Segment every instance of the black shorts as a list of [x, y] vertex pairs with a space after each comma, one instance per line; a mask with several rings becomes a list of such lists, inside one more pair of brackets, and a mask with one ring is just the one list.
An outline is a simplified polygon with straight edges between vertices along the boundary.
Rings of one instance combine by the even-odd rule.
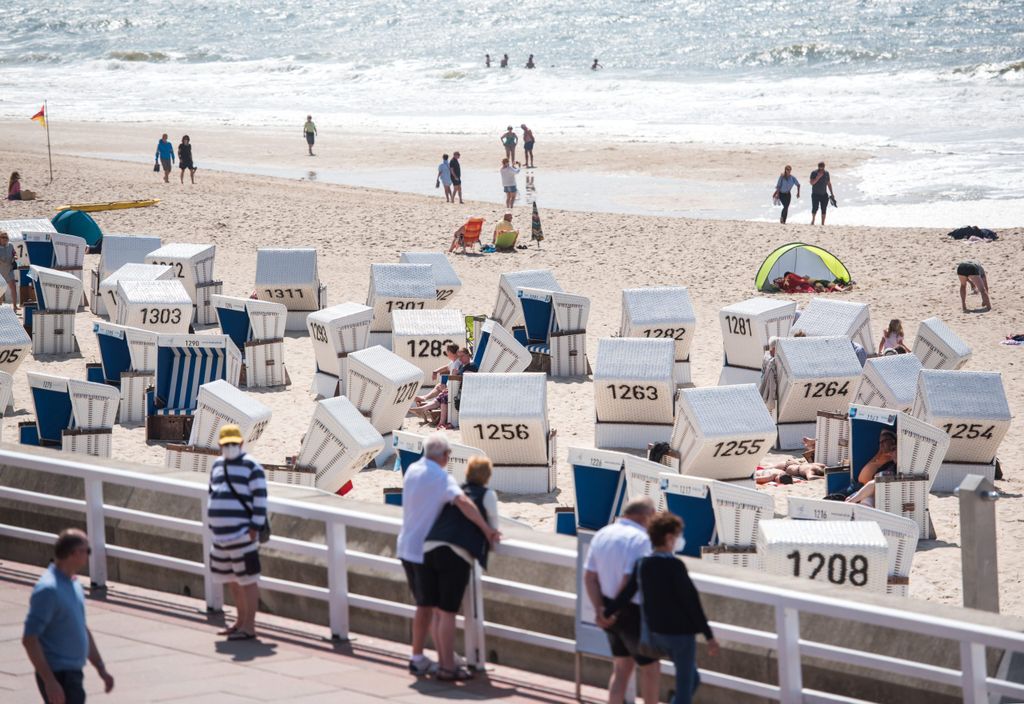
[[[86, 693], [84, 689], [84, 674], [82, 670], [65, 670], [53, 672], [54, 676], [63, 691], [66, 704], [84, 704], [86, 700]], [[49, 704], [50, 700], [46, 697], [45, 686], [41, 677], [37, 673], [35, 677], [37, 685], [45, 704]]]
[[818, 213], [819, 205], [823, 215], [824, 215], [829, 204], [829, 199], [828, 194], [816, 194], [812, 193], [811, 200], [812, 198], [812, 214]]
[[312, 132], [306, 132], [305, 135], [308, 145], [312, 146], [315, 142], [315, 134]]
[[[616, 657], [632, 657], [635, 662], [641, 666], [656, 662], [656, 660], [639, 654], [640, 625], [641, 611], [638, 605], [630, 603], [617, 612], [615, 622], [610, 628], [605, 630], [612, 654]], [[605, 599], [606, 606], [609, 601]]]
[[976, 264], [969, 262], [961, 262], [957, 268], [956, 273], [961, 276], [980, 276], [981, 272]]
[[425, 553], [423, 565], [402, 561], [415, 604], [422, 607], [434, 607], [449, 613], [459, 612], [470, 574], [470, 564], [463, 559], [448, 547], [442, 546]]
[[532, 141], [527, 141], [526, 143], [525, 141], [523, 146], [525, 152], [532, 152], [534, 144], [534, 142]]

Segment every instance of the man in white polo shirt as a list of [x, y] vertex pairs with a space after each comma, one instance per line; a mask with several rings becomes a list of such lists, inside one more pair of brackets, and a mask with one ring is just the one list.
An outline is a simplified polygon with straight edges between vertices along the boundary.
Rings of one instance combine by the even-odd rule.
[[628, 683], [635, 665], [639, 667], [638, 683], [642, 697], [647, 704], [658, 704], [659, 663], [655, 660], [639, 654], [640, 621], [639, 594], [610, 621], [603, 616], [605, 606], [618, 595], [628, 580], [638, 559], [651, 553], [651, 545], [646, 528], [655, 511], [653, 501], [647, 497], [637, 497], [626, 502], [620, 519], [596, 532], [591, 542], [585, 565], [585, 584], [587, 595], [597, 615], [597, 624], [605, 630], [613, 656], [613, 669], [609, 686], [609, 704], [622, 704]]
[[[416, 606], [412, 637], [412, 657], [409, 664], [410, 673], [419, 676], [430, 674], [433, 664], [423, 653], [428, 633], [436, 628], [435, 611], [440, 605], [440, 596], [446, 586], [445, 575], [424, 566], [424, 545], [427, 535], [446, 504], [454, 503], [482, 532], [493, 546], [500, 538], [500, 533], [490, 527], [472, 500], [467, 497], [445, 468], [451, 453], [449, 442], [443, 433], [434, 433], [424, 440], [423, 457], [408, 468], [403, 481], [403, 522], [397, 544], [397, 554], [402, 563]], [[435, 648], [439, 641], [435, 631], [434, 638]]]

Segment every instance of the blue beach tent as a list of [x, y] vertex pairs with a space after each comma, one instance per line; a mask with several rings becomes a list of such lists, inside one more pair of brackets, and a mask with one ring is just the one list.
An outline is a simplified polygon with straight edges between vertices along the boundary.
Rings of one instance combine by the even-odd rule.
[[58, 213], [51, 221], [57, 232], [74, 235], [83, 238], [89, 247], [96, 248], [102, 241], [102, 230], [87, 212], [75, 210], [65, 210]]

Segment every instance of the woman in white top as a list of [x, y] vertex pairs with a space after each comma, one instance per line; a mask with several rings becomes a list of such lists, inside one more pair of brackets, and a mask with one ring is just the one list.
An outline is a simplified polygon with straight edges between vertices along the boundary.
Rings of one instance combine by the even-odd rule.
[[506, 199], [506, 208], [512, 208], [517, 195], [516, 175], [520, 172], [518, 161], [515, 166], [511, 166], [507, 157], [502, 160], [502, 166], [500, 173], [502, 184]]
[[904, 333], [901, 321], [898, 319], [892, 319], [883, 334], [881, 338], [878, 350], [878, 355], [897, 354], [908, 353], [910, 350], [904, 345]]

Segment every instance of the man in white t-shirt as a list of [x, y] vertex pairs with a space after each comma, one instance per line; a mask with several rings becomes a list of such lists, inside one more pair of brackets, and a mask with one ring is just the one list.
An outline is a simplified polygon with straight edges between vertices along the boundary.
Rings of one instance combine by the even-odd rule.
[[[434, 433], [425, 439], [423, 457], [409, 467], [405, 474], [403, 485], [403, 522], [397, 543], [397, 555], [401, 561], [416, 605], [412, 637], [412, 657], [409, 664], [410, 673], [419, 676], [427, 675], [434, 665], [423, 653], [428, 633], [436, 628], [435, 610], [439, 607], [443, 576], [424, 568], [424, 543], [429, 532], [445, 505], [453, 503], [480, 529], [493, 545], [501, 535], [488, 524], [475, 505], [464, 493], [445, 468], [451, 453], [449, 442], [443, 433]], [[435, 646], [440, 641], [434, 633]]]
[[657, 661], [639, 654], [640, 621], [639, 594], [611, 620], [603, 616], [605, 606], [616, 598], [631, 576], [637, 560], [651, 553], [651, 545], [646, 528], [655, 512], [653, 501], [647, 497], [637, 497], [626, 502], [620, 519], [598, 531], [592, 539], [586, 561], [584, 581], [587, 595], [597, 615], [597, 624], [605, 630], [613, 656], [613, 669], [609, 685], [609, 704], [623, 704], [627, 685], [635, 666], [639, 666], [638, 682], [641, 694], [646, 704], [657, 704], [658, 694], [659, 665]]

